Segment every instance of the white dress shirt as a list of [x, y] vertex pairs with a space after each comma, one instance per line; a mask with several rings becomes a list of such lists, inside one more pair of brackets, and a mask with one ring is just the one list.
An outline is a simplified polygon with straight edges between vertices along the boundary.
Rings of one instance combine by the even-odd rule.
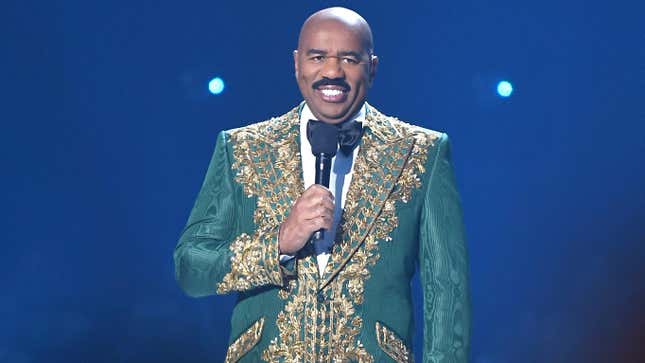
[[[334, 217], [331, 229], [325, 231], [323, 239], [314, 243], [320, 277], [323, 275], [326, 267], [335, 238], [339, 222], [341, 218], [346, 197], [352, 177], [353, 171], [353, 166], [360, 146], [356, 146], [351, 155], [345, 155], [339, 149], [332, 159], [329, 189], [334, 196], [335, 204]], [[316, 118], [305, 103], [300, 115], [300, 147], [304, 184], [305, 189], [314, 184], [315, 178], [315, 157], [312, 153], [311, 146], [307, 137], [307, 125], [308, 121]], [[365, 106], [363, 106], [357, 114], [351, 119], [359, 122], [363, 122], [365, 118]]]

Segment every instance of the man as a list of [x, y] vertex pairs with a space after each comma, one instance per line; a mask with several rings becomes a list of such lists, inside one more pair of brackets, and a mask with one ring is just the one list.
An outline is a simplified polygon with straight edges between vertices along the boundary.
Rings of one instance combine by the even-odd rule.
[[[413, 327], [410, 281], [418, 262], [423, 292], [424, 362], [467, 362], [469, 342], [469, 313], [467, 260], [459, 200], [454, 182], [447, 136], [387, 117], [365, 102], [377, 68], [370, 27], [361, 16], [345, 8], [328, 8], [311, 15], [302, 27], [294, 56], [295, 76], [305, 102], [283, 116], [220, 134], [202, 189], [174, 254], [178, 283], [191, 296], [238, 292], [238, 300], [233, 313], [226, 362], [411, 362]], [[316, 124], [309, 119], [340, 127], [340, 148], [333, 160], [329, 188], [313, 184], [314, 159], [309, 138]], [[324, 239], [312, 241], [311, 235], [324, 228]]]

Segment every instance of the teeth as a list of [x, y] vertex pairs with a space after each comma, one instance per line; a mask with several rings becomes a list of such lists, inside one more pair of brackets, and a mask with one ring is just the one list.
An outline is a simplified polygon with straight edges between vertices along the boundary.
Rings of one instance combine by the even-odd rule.
[[342, 92], [341, 90], [333, 89], [322, 89], [321, 92], [326, 96], [337, 96], [341, 94], [342, 94]]

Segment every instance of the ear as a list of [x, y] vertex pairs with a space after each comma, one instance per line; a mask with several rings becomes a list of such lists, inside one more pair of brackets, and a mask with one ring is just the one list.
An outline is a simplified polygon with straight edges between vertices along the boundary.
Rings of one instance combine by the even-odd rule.
[[370, 60], [370, 66], [369, 75], [370, 85], [371, 85], [376, 75], [377, 70], [379, 61], [378, 57], [374, 55], [373, 54]]
[[293, 52], [294, 66], [294, 70], [295, 76], [297, 79], [299, 75], [298, 66], [298, 52], [299, 51], [295, 50]]

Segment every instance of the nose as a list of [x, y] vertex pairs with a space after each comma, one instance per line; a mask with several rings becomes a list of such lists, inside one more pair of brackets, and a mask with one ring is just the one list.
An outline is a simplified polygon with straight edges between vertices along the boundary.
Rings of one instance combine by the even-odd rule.
[[332, 79], [339, 78], [344, 78], [345, 74], [343, 68], [342, 68], [340, 59], [337, 57], [333, 57], [329, 56], [331, 57], [326, 58], [322, 68], [321, 72], [324, 77]]

